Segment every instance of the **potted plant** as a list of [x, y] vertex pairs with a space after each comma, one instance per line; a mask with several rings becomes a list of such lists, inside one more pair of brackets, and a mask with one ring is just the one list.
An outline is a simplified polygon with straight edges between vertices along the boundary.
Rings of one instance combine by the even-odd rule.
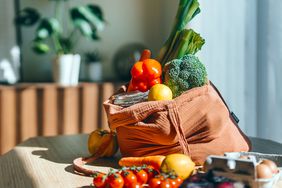
[[32, 48], [35, 53], [40, 54], [45, 54], [52, 51], [56, 54], [53, 63], [53, 75], [54, 81], [62, 85], [75, 85], [78, 83], [79, 75], [80, 59], [81, 59], [79, 54], [75, 54], [74, 48], [78, 41], [81, 35], [92, 40], [99, 40], [98, 33], [104, 29], [105, 22], [104, 20], [102, 11], [100, 7], [92, 4], [74, 7], [69, 10], [69, 16], [71, 23], [70, 28], [64, 28], [65, 22], [67, 21], [63, 15], [64, 8], [63, 3], [66, 3], [66, 0], [53, 0], [55, 4], [55, 8], [54, 17], [46, 18], [48, 17], [41, 17], [40, 13], [35, 9], [28, 7], [20, 11], [16, 19], [16, 24], [24, 26], [33, 26], [37, 24], [35, 35]]
[[102, 79], [102, 57], [98, 50], [93, 52], [89, 52], [85, 54], [85, 61], [87, 68], [87, 76], [90, 81], [101, 81]]

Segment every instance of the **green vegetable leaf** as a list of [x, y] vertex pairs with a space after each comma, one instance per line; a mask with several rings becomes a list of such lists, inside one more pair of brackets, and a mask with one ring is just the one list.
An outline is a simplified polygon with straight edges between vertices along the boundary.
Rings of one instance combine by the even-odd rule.
[[193, 55], [197, 53], [200, 49], [201, 51], [202, 46], [205, 44], [205, 40], [200, 36], [201, 35], [197, 33], [191, 29], [189, 29], [188, 32], [190, 33], [188, 41], [188, 49], [187, 47], [185, 54], [183, 55], [189, 54], [193, 54]]
[[180, 32], [177, 32], [172, 42], [171, 48], [168, 50], [166, 56], [164, 56], [164, 62], [168, 62], [174, 59], [179, 59], [188, 54], [192, 54], [193, 55], [197, 53], [202, 47], [204, 45], [205, 41], [200, 35], [193, 30], [191, 29], [185, 29]]
[[185, 28], [189, 21], [190, 21], [199, 13], [200, 13], [199, 3], [198, 0], [180, 0], [179, 7], [176, 18], [175, 24], [175, 28], [173, 28], [177, 31], [180, 31]]
[[[186, 26], [196, 15], [200, 13], [199, 3], [198, 0], [180, 0], [179, 3], [177, 14], [175, 19], [173, 28], [168, 39], [165, 43], [165, 44], [161, 49], [158, 56], [158, 59], [163, 65], [170, 60], [171, 60], [172, 57], [178, 55], [175, 53], [180, 53], [179, 50], [181, 50], [181, 53], [185, 54], [185, 51], [187, 47], [187, 41], [185, 37], [183, 38], [182, 39], [180, 35], [177, 35], [184, 30]], [[183, 49], [179, 49], [179, 45], [181, 45]], [[178, 52], [175, 51], [178, 50]]]
[[30, 8], [26, 8], [21, 11], [20, 11], [18, 16], [16, 17], [15, 22], [16, 24], [26, 26], [31, 26], [38, 22], [40, 18], [40, 14], [39, 13], [36, 9]]

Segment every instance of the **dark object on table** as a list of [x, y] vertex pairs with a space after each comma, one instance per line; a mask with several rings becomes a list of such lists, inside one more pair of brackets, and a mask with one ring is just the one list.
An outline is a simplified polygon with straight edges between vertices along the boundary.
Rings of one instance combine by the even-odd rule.
[[199, 173], [192, 176], [185, 180], [180, 187], [181, 188], [223, 188], [241, 188], [245, 186], [242, 184], [243, 183], [235, 182], [227, 178], [220, 176], [214, 176], [214, 175], [211, 170], [210, 172], [206, 173]]
[[122, 47], [117, 51], [115, 55], [113, 60], [114, 66], [115, 71], [120, 79], [122, 80], [129, 81], [131, 78], [130, 72], [131, 68], [135, 62], [139, 61], [141, 54], [146, 47], [142, 45], [137, 43], [132, 43], [134, 44], [129, 44]]
[[144, 92], [134, 91], [132, 92], [128, 92], [115, 95], [110, 98], [111, 102], [116, 105], [118, 105], [122, 107], [128, 107], [130, 106], [138, 103], [147, 101], [148, 96], [148, 92]]

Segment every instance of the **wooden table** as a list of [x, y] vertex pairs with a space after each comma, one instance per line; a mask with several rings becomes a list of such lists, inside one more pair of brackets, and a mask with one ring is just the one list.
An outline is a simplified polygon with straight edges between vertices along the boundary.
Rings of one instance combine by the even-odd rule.
[[[86, 143], [87, 143], [87, 135], [74, 135], [72, 136], [40, 137], [30, 139], [17, 146], [11, 151], [0, 157], [0, 187], [54, 187], [89, 187], [92, 181], [92, 178], [80, 176], [73, 173], [72, 164], [73, 159], [82, 156], [86, 156], [88, 155]], [[282, 144], [276, 143], [268, 140], [256, 139], [252, 139], [253, 145], [254, 146], [253, 151], [268, 153], [282, 153]], [[94, 168], [101, 171], [107, 171], [109, 167], [117, 167], [118, 156], [114, 158], [105, 160], [98, 160], [91, 166], [88, 168]], [[282, 182], [278, 183], [277, 188], [282, 186]]]

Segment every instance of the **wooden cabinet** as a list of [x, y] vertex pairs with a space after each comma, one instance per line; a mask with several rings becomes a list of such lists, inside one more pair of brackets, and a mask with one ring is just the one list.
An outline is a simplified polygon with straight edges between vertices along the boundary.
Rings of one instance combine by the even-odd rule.
[[0, 86], [0, 155], [8, 151], [17, 144], [31, 137], [38, 136], [50, 136], [66, 134], [89, 133], [98, 128], [107, 128], [107, 119], [102, 105], [103, 101], [110, 97], [115, 90], [120, 87], [121, 83], [82, 83], [75, 87], [64, 87], [53, 84], [21, 84], [13, 86]]

